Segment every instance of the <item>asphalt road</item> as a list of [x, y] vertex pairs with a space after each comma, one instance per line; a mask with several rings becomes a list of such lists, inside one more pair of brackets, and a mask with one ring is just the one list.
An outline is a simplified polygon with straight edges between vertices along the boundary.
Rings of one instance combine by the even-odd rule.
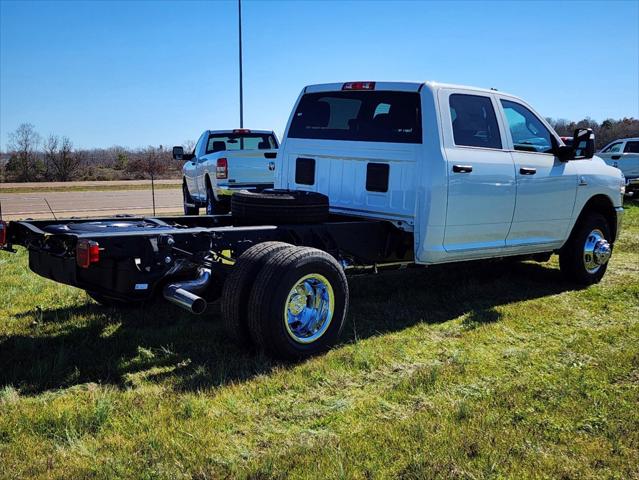
[[[2, 215], [5, 220], [12, 220], [28, 218], [40, 219], [53, 217], [52, 210], [56, 217], [91, 217], [110, 216], [118, 214], [153, 214], [153, 206], [151, 190], [143, 190], [74, 191], [62, 192], [0, 193], [0, 201], [2, 208]], [[180, 188], [155, 190], [156, 215], [182, 212], [182, 196]]]

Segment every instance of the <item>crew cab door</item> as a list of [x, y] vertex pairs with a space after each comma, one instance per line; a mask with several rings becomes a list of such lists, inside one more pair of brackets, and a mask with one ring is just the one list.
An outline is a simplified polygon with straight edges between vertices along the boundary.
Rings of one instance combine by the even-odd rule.
[[444, 247], [447, 252], [470, 258], [481, 256], [486, 249], [503, 249], [510, 228], [515, 206], [515, 172], [512, 157], [503, 147], [504, 131], [497, 119], [496, 99], [490, 94], [483, 95], [458, 89], [441, 89], [439, 97], [445, 155], [447, 160], [448, 198], [444, 239]]
[[555, 157], [553, 151], [559, 140], [540, 117], [521, 101], [499, 96], [500, 109], [504, 123], [507, 127], [507, 143], [514, 162], [517, 182], [517, 199], [512, 225], [506, 241], [507, 246], [553, 244], [562, 243], [566, 238], [571, 221], [577, 189], [577, 162], [564, 162]]

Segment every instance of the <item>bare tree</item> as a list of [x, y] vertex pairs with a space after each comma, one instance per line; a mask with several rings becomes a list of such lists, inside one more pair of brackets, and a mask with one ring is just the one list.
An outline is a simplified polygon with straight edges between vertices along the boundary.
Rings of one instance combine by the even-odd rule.
[[183, 146], [184, 152], [189, 153], [190, 153], [194, 150], [196, 143], [194, 140], [186, 140], [183, 142]]
[[11, 153], [10, 168], [15, 171], [16, 176], [19, 181], [31, 181], [36, 180], [39, 172], [39, 168], [37, 154], [37, 149], [41, 141], [40, 135], [35, 131], [35, 127], [29, 123], [23, 123], [13, 132], [9, 133], [9, 140], [8, 149]]
[[59, 142], [59, 138], [54, 134], [50, 134], [45, 141], [43, 145], [43, 149], [45, 166], [45, 177], [50, 179], [52, 176], [52, 166], [58, 153]]
[[145, 149], [139, 150], [132, 154], [127, 166], [127, 172], [131, 175], [138, 178], [148, 178], [153, 179], [157, 178], [166, 172], [169, 165], [167, 158], [167, 153], [162, 147], [158, 148], [150, 146]]
[[61, 139], [51, 133], [43, 145], [47, 177], [59, 181], [68, 181], [75, 178], [81, 166], [82, 160], [82, 156], [73, 150], [73, 145], [71, 141], [68, 137], [64, 136]]

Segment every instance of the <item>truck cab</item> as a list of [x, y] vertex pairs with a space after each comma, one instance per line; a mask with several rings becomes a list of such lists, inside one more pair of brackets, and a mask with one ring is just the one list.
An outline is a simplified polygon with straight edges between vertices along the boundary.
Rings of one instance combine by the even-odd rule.
[[183, 186], [184, 210], [186, 215], [198, 215], [200, 207], [205, 207], [207, 214], [228, 213], [230, 209], [230, 197], [234, 191], [242, 190], [259, 191], [273, 186], [276, 154], [278, 146], [278, 139], [273, 131], [241, 129], [232, 130], [204, 131], [190, 154], [185, 154], [182, 147], [173, 147], [173, 158], [179, 161], [186, 161], [183, 168]]
[[[565, 244], [579, 217], [590, 203], [606, 214], [613, 236], [622, 213], [621, 173], [592, 155], [594, 138], [576, 138], [576, 155], [569, 157], [566, 152], [571, 151], [541, 115], [522, 99], [496, 90], [435, 83], [350, 82], [308, 86], [303, 90], [291, 115], [278, 157], [280, 164], [276, 177], [276, 188], [321, 192], [329, 197], [331, 212], [392, 221], [398, 228], [414, 233], [416, 263], [427, 264], [557, 251]], [[587, 143], [591, 149], [590, 155], [582, 155]]]

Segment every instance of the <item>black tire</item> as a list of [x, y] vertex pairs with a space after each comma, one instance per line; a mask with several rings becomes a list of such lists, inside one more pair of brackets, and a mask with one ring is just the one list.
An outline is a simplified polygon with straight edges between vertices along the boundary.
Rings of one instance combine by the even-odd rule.
[[[265, 350], [271, 355], [278, 358], [295, 360], [310, 357], [328, 349], [336, 343], [343, 328], [348, 307], [349, 295], [347, 280], [343, 270], [334, 258], [325, 252], [304, 246], [280, 250], [269, 256], [264, 266], [255, 280], [250, 296], [248, 310], [248, 321], [249, 333], [255, 345]], [[318, 337], [303, 343], [295, 339], [285, 316], [285, 312], [293, 287], [307, 275], [323, 278], [331, 287], [333, 294], [332, 304], [333, 310], [332, 317], [319, 331]], [[301, 296], [307, 303], [310, 298]], [[302, 308], [309, 307], [303, 304]]]
[[122, 308], [133, 308], [140, 307], [143, 303], [143, 301], [137, 300], [124, 300], [111, 297], [101, 294], [96, 292], [86, 291], [87, 295], [95, 301], [101, 305], [105, 307]]
[[314, 223], [320, 223], [327, 220], [329, 213], [329, 206], [328, 197], [316, 192], [296, 191], [269, 189], [259, 193], [241, 191], [234, 194], [231, 201], [231, 213], [238, 223], [289, 223], [293, 224]]
[[194, 205], [195, 203], [192, 198], [185, 183], [184, 182], [182, 187], [183, 195], [184, 215], [199, 215], [199, 208], [196, 206], [188, 206], [188, 204]]
[[599, 282], [605, 273], [608, 265], [607, 262], [600, 265], [595, 269], [588, 269], [585, 248], [591, 234], [596, 231], [601, 232], [604, 238], [607, 242], [611, 241], [610, 229], [608, 223], [603, 215], [596, 213], [587, 213], [574, 228], [568, 240], [559, 253], [560, 270], [567, 279], [582, 285], [590, 285]]
[[221, 214], [225, 214], [229, 213], [229, 207], [230, 205], [228, 201], [220, 201], [216, 200], [211, 186], [208, 180], [206, 183], [206, 214], [209, 215]]
[[247, 345], [251, 343], [247, 321], [249, 299], [254, 280], [270, 256], [279, 251], [288, 248], [294, 248], [291, 244], [280, 242], [263, 242], [249, 248], [237, 260], [231, 272], [224, 282], [221, 298], [221, 312], [225, 331], [228, 337], [242, 345]]

